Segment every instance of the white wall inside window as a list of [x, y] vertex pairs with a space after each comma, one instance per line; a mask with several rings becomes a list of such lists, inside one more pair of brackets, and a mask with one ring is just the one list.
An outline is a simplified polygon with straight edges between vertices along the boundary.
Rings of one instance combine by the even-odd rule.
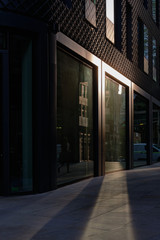
[[106, 0], [106, 16], [114, 25], [114, 0]]

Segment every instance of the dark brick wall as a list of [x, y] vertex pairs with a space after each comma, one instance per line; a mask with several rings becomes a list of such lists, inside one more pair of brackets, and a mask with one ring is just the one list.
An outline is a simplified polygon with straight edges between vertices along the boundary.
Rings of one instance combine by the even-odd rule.
[[[151, 76], [144, 73], [138, 67], [138, 47], [137, 24], [138, 16], [149, 30], [149, 39], [150, 43], [153, 35], [157, 41], [159, 49], [160, 39], [160, 30], [153, 21], [151, 11], [151, 0], [148, 0], [148, 10], [143, 5], [143, 0], [114, 0], [119, 5], [121, 16], [121, 23], [117, 26], [121, 28], [119, 32], [121, 43], [114, 45], [106, 39], [106, 19], [105, 0], [97, 0], [96, 9], [97, 7], [97, 28], [95, 28], [89, 24], [85, 18], [85, 0], [72, 0], [72, 8], [70, 9], [60, 0], [50, 0], [46, 1], [36, 0], [7, 0], [9, 1], [0, 0], [0, 8], [5, 11], [7, 10], [31, 16], [35, 18], [40, 18], [50, 25], [57, 23], [60, 27], [60, 31], [62, 32], [89, 51], [97, 56], [141, 87], [160, 100], [160, 93], [159, 80], [156, 84], [153, 80]], [[131, 5], [132, 19], [132, 44], [131, 49], [132, 61], [127, 59], [126, 23], [127, 9], [127, 3]], [[152, 52], [150, 47], [149, 52], [150, 57]], [[152, 68], [150, 68], [151, 72]], [[159, 54], [158, 59], [159, 61]]]

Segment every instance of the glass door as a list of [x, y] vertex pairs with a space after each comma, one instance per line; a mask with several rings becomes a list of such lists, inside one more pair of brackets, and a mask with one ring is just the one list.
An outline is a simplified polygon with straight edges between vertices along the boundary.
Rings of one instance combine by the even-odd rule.
[[111, 77], [106, 76], [105, 79], [105, 143], [104, 147], [105, 155], [105, 172], [117, 171], [119, 170], [126, 169], [126, 89], [124, 86], [110, 78]]

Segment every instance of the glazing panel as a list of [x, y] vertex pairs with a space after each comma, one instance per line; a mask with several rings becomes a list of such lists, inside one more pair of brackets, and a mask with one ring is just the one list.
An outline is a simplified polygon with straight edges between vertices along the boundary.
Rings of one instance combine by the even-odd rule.
[[109, 78], [110, 77], [106, 77], [105, 80], [105, 171], [107, 172], [112, 171], [121, 170], [126, 168], [126, 91], [125, 87]]
[[95, 0], [93, 1], [89, 0], [85, 0], [85, 17], [95, 28], [96, 26], [96, 2]]
[[156, 41], [153, 37], [152, 44], [152, 64], [153, 70], [152, 68], [153, 74], [153, 80], [156, 81], [157, 81], [157, 68], [156, 70], [157, 65], [156, 67], [157, 61], [157, 52]]
[[13, 35], [10, 40], [10, 47], [11, 51], [10, 62], [10, 163], [11, 185], [11, 193], [32, 191], [32, 41], [24, 37], [17, 35]]
[[4, 32], [0, 32], [0, 49], [2, 49], [2, 50], [7, 48], [7, 34]]
[[156, 22], [156, 0], [152, 0], [152, 16], [155, 22]]
[[2, 69], [3, 71], [2, 64], [2, 57], [0, 53], [0, 195], [2, 192], [2, 182], [3, 180], [2, 175], [3, 171], [2, 168], [3, 164], [2, 166], [3, 152], [3, 147], [2, 145], [3, 139], [2, 135], [3, 137], [3, 130], [2, 123], [3, 125], [2, 118], [3, 114], [2, 109], [2, 80], [3, 82], [2, 73]]
[[89, 176], [93, 175], [93, 107], [92, 80], [92, 68], [85, 65], [62, 51], [58, 50], [58, 70], [57, 95], [58, 93], [57, 102], [57, 166], [58, 178], [57, 180], [58, 184], [61, 184], [79, 179]]
[[156, 106], [158, 105], [153, 104], [153, 140], [152, 157], [152, 161], [155, 162], [160, 161], [160, 107]]
[[147, 152], [148, 144], [148, 138], [147, 140], [148, 132], [148, 101], [139, 95], [140, 94], [134, 93], [134, 148], [133, 146], [134, 152], [134, 167], [135, 167], [148, 164], [147, 163], [148, 151]]
[[106, 16], [114, 25], [114, 0], [106, 0]]
[[148, 30], [146, 26], [144, 24], [144, 71], [148, 74], [149, 71], [148, 66], [148, 55], [149, 57], [148, 48]]
[[114, 37], [114, 0], [106, 0], [106, 36], [113, 44], [115, 40]]

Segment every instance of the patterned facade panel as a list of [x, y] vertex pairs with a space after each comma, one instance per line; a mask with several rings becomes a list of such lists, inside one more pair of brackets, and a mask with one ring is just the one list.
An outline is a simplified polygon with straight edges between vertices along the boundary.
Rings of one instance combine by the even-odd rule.
[[48, 14], [50, 10], [50, 7], [49, 0], [44, 1], [42, 0], [0, 0], [0, 9], [2, 9], [11, 11], [19, 13], [22, 13], [26, 15], [26, 14], [30, 16], [34, 16], [42, 19], [46, 19], [48, 18]]
[[[51, 27], [55, 24], [59, 25], [60, 31], [89, 51], [107, 63], [134, 82], [156, 97], [160, 98], [158, 91], [154, 91], [156, 86], [159, 90], [159, 84], [154, 82], [151, 76], [144, 73], [138, 67], [138, 18], [140, 18], [147, 27], [149, 32], [149, 38], [150, 44], [152, 36], [156, 39], [159, 49], [160, 37], [160, 31], [152, 18], [151, 7], [151, 2], [148, 0], [148, 9], [143, 5], [143, 1], [137, 0], [115, 0], [115, 7], [119, 4], [121, 5], [121, 9], [118, 13], [120, 17], [115, 19], [121, 19], [121, 29], [119, 30], [120, 38], [119, 48], [116, 46], [117, 42], [114, 44], [107, 39], [106, 34], [106, 0], [97, 0], [95, 5], [96, 11], [96, 26], [89, 23], [85, 16], [86, 12], [85, 7], [86, 0], [70, 0], [69, 2], [66, 0], [49, 0], [45, 1], [39, 0], [0, 0], [0, 8], [2, 9], [23, 13], [27, 15], [39, 18], [46, 21]], [[127, 3], [131, 6], [132, 19], [131, 25], [132, 29], [131, 44], [132, 57], [131, 61], [127, 59], [127, 43], [126, 39], [127, 33]], [[152, 44], [149, 45], [149, 56], [152, 56]], [[115, 27], [119, 26], [117, 22], [115, 22]], [[148, 72], [152, 71], [151, 66]], [[95, 12], [94, 17], [95, 19]]]
[[[52, 1], [53, 6], [52, 9], [52, 21], [60, 24], [61, 31], [69, 37], [88, 50], [97, 56], [120, 72], [134, 82], [144, 89], [157, 97], [159, 97], [155, 92], [151, 92], [153, 82], [152, 77], [144, 73], [138, 67], [138, 17], [145, 23], [149, 31], [149, 35], [154, 35], [154, 36], [158, 42], [160, 37], [159, 30], [154, 23], [151, 16], [150, 11], [143, 6], [143, 1], [127, 0], [121, 0], [121, 17], [122, 21], [121, 36], [121, 52], [116, 47], [116, 45], [111, 43], [106, 37], [106, 22], [105, 1], [101, 0], [97, 1], [96, 6], [96, 18], [97, 28], [92, 27], [85, 19], [85, 1], [82, 0], [80, 1], [75, 0], [73, 3], [72, 9], [68, 9], [62, 4], [58, 4], [62, 1], [56, 1], [58, 2]], [[127, 32], [127, 8], [126, 6], [128, 2], [131, 6], [132, 16], [132, 24], [131, 49], [132, 61], [127, 60], [127, 44], [126, 40]], [[60, 13], [58, 19], [57, 17], [56, 10]], [[150, 47], [149, 49], [149, 55], [152, 55]]]

